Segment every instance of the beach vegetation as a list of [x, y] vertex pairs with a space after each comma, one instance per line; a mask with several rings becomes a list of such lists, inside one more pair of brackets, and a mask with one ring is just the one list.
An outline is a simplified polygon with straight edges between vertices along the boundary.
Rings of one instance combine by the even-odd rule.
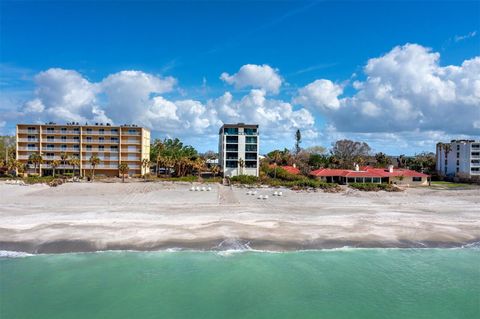
[[59, 160], [54, 160], [50, 162], [50, 166], [52, 167], [52, 176], [55, 177], [56, 169], [61, 163]]
[[394, 185], [390, 184], [367, 183], [366, 183], [352, 183], [348, 184], [348, 186], [354, 189], [356, 189], [362, 191], [379, 191], [396, 192], [401, 191], [403, 190], [399, 188]]
[[37, 153], [31, 153], [29, 157], [29, 162], [33, 163], [34, 167], [34, 171], [36, 172], [38, 167], [38, 175], [41, 176], [41, 171], [39, 168], [41, 163], [42, 165], [43, 161], [43, 158], [41, 154]]
[[[75, 169], [76, 167], [80, 167], [80, 159], [77, 157], [72, 157], [68, 159], [68, 164], [72, 166], [72, 175], [75, 176]], [[66, 173], [63, 174], [66, 175]]]
[[129, 167], [127, 163], [120, 163], [119, 168], [118, 166], [119, 171], [119, 175], [120, 174], [122, 178], [122, 181], [124, 184], [125, 180], [125, 175], [128, 174], [130, 168]]
[[100, 159], [96, 156], [94, 155], [90, 157], [89, 162], [91, 166], [91, 179], [94, 180], [95, 178], [95, 170], [97, 165], [99, 165], [100, 161]]

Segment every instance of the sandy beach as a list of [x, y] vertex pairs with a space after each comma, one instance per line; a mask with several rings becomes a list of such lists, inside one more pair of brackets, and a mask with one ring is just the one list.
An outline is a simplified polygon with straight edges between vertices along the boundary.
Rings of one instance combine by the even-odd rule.
[[348, 189], [339, 193], [332, 193], [283, 190], [283, 197], [271, 196], [276, 189], [258, 187], [257, 194], [270, 195], [267, 201], [247, 194], [247, 189], [210, 184], [212, 191], [190, 191], [191, 183], [151, 182], [111, 183], [67, 183], [55, 188], [40, 184], [27, 186], [13, 185], [1, 181], [0, 190], [2, 205], [0, 211], [0, 250], [48, 253], [128, 249], [135, 250], [155, 250], [172, 248], [216, 250], [246, 248], [272, 250], [314, 249], [350, 246], [355, 247], [454, 247], [480, 241], [480, 188], [465, 190], [450, 190], [419, 188], [396, 193], [378, 192], [362, 192]]

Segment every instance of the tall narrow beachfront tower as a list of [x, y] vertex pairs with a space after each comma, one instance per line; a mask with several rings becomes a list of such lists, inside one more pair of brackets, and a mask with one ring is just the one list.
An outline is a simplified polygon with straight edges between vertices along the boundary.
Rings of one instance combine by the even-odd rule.
[[259, 134], [258, 125], [254, 124], [249, 124], [239, 123], [237, 124], [224, 124], [219, 131], [219, 165], [221, 166], [224, 176], [230, 177], [240, 175], [246, 175], [259, 176], [259, 158], [258, 154], [259, 148]]

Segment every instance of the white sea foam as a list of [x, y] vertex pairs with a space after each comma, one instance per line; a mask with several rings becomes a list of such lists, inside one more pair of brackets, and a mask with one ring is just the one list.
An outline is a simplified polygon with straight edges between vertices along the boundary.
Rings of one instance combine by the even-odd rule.
[[24, 252], [12, 251], [0, 250], [0, 258], [21, 258], [30, 256], [34, 256], [35, 255]]

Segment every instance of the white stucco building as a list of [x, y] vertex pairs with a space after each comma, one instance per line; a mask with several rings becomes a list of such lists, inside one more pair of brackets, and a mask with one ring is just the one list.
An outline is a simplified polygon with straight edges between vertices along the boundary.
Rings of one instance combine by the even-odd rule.
[[437, 143], [436, 150], [436, 169], [439, 175], [447, 177], [456, 177], [464, 179], [480, 179], [480, 141], [470, 140], [453, 140], [449, 143]]
[[259, 176], [259, 158], [258, 154], [259, 148], [259, 136], [258, 125], [254, 124], [249, 124], [239, 123], [237, 124], [225, 124], [220, 128], [219, 135], [219, 163], [225, 176], [230, 177], [240, 175], [246, 175]]

